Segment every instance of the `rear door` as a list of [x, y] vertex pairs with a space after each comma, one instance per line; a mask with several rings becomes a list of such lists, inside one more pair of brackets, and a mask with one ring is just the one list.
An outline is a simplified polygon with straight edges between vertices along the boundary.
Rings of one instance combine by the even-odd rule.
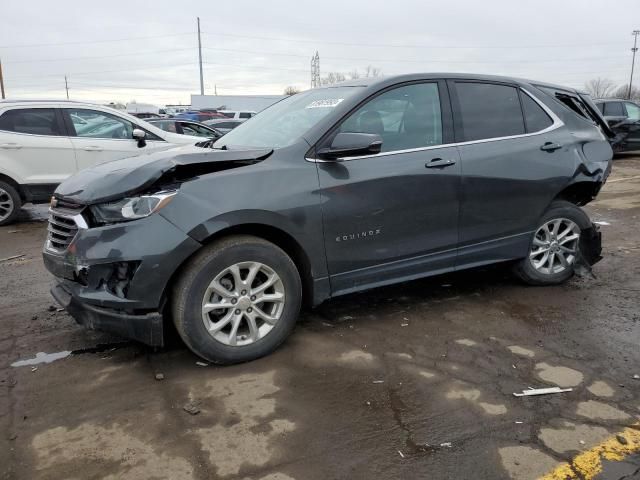
[[460, 179], [460, 163], [456, 147], [448, 145], [453, 139], [450, 106], [445, 82], [430, 81], [392, 87], [370, 99], [343, 121], [318, 147], [327, 146], [338, 132], [378, 133], [383, 139], [382, 153], [346, 159], [341, 162], [317, 163], [321, 190], [326, 253], [333, 295], [351, 291], [365, 286], [376, 286], [403, 279], [416, 278], [431, 273], [453, 269], [458, 236], [457, 225]]
[[527, 252], [531, 235], [540, 216], [554, 196], [567, 181], [567, 168], [574, 166], [570, 151], [564, 144], [568, 139], [559, 127], [563, 124], [552, 112], [532, 95], [514, 85], [490, 82], [449, 80], [454, 113], [456, 134], [461, 158], [462, 194], [460, 209], [460, 241], [457, 262], [459, 266], [473, 266], [522, 257]]
[[71, 131], [71, 140], [74, 146], [79, 169], [83, 169], [91, 166], [109, 161], [116, 160], [155, 150], [169, 148], [169, 144], [158, 137], [147, 131], [146, 143], [145, 147], [139, 147], [137, 141], [132, 137], [133, 128], [141, 128], [127, 119], [101, 110], [85, 108], [64, 108], [63, 113], [66, 119], [68, 127]]
[[67, 134], [58, 109], [51, 107], [15, 107], [3, 111], [0, 117], [0, 169], [19, 183], [26, 184], [58, 184], [76, 171], [76, 160], [72, 144]]

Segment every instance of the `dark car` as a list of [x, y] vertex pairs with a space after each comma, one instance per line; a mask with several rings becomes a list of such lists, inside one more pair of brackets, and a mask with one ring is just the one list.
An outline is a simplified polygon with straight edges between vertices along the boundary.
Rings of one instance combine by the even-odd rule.
[[629, 100], [615, 99], [598, 99], [594, 101], [610, 127], [614, 131], [616, 135], [612, 142], [612, 147], [615, 152], [622, 152], [636, 150], [640, 150], [640, 106], [636, 103]]
[[331, 297], [422, 277], [500, 262], [513, 262], [518, 277], [532, 285], [553, 285], [570, 279], [577, 264], [590, 265], [600, 259], [601, 235], [581, 207], [596, 196], [610, 173], [612, 151], [605, 135], [606, 123], [589, 97], [572, 89], [511, 78], [454, 74], [413, 74], [380, 79], [366, 79], [308, 91], [283, 99], [216, 141], [210, 149], [189, 146], [100, 165], [80, 172], [63, 183], [53, 197], [44, 254], [45, 265], [57, 278], [52, 294], [80, 324], [130, 337], [152, 345], [163, 345], [164, 320], [172, 320], [184, 342], [196, 353], [211, 362], [230, 363], [252, 360], [276, 349], [293, 330], [302, 305], [317, 305]]
[[197, 136], [216, 139], [221, 137], [225, 133], [201, 123], [192, 121], [177, 119], [152, 119], [147, 121], [157, 127], [165, 131], [185, 135]]
[[245, 120], [216, 119], [215, 119], [211, 119], [213, 120], [208, 120], [203, 123], [218, 130], [224, 133], [227, 133], [243, 123]]
[[215, 112], [207, 111], [191, 110], [188, 111], [179, 113], [173, 118], [190, 120], [199, 122], [203, 122], [207, 120], [218, 119], [222, 119], [227, 118], [222, 114]]
[[143, 119], [145, 120], [162, 118], [162, 115], [154, 113], [142, 112], [134, 112], [129, 114], [137, 118]]

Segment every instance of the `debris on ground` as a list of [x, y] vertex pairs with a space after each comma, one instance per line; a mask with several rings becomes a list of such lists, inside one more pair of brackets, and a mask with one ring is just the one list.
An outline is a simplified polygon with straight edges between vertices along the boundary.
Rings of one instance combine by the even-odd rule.
[[200, 409], [194, 404], [192, 403], [188, 403], [183, 406], [183, 410], [192, 415], [196, 415], [200, 413]]
[[155, 375], [155, 379], [159, 381], [164, 380], [164, 374], [162, 373], [156, 373]]
[[579, 440], [579, 444], [584, 446], [586, 443], [584, 440]]
[[515, 421], [515, 424], [522, 424], [525, 422], [521, 421]]
[[450, 448], [452, 447], [452, 443], [450, 442], [445, 442], [440, 444], [440, 447], [445, 448]]
[[536, 389], [530, 388], [529, 390], [525, 390], [521, 393], [513, 393], [514, 396], [518, 397], [525, 396], [529, 396], [551, 394], [569, 392], [573, 391], [572, 387], [563, 389], [558, 387], [551, 387], [549, 388], [542, 388]]
[[638, 374], [634, 374], [632, 378], [637, 380], [640, 379], [640, 375]]
[[50, 312], [52, 312], [56, 311], [56, 307], [52, 305], [50, 305], [47, 310]]
[[61, 312], [64, 311], [64, 308], [57, 308], [56, 310], [57, 312]]
[[12, 260], [20, 258], [25, 257], [25, 254], [18, 254], [20, 255], [16, 255], [0, 259], [0, 263], [3, 262]]
[[623, 445], [627, 445], [628, 444], [628, 440], [623, 436], [619, 434], [617, 434], [616, 437], [617, 441], [621, 444]]
[[605, 226], [609, 226], [612, 225], [608, 222], [604, 221], [594, 221], [593, 223], [597, 225]]
[[35, 366], [31, 368], [31, 372], [36, 372], [38, 369], [39, 368]]
[[405, 458], [405, 456], [399, 449], [398, 452], [401, 457], [401, 458]]
[[403, 323], [399, 326], [404, 327], [406, 327], [410, 324], [406, 323]]
[[31, 318], [32, 321], [34, 321], [38, 319], [38, 315], [33, 315]]
[[209, 366], [209, 364], [204, 362], [198, 361], [197, 360], [196, 365], [201, 367], [205, 367]]

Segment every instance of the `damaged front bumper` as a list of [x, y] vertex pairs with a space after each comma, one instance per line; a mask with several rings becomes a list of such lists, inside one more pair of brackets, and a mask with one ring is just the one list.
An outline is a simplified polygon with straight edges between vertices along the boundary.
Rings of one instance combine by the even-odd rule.
[[45, 246], [43, 257], [45, 266], [56, 278], [56, 283], [51, 292], [56, 301], [80, 324], [88, 328], [108, 332], [155, 346], [164, 345], [162, 312], [169, 281], [180, 265], [193, 253], [202, 246], [159, 214], [154, 214], [145, 218], [129, 222], [90, 228], [78, 228], [70, 244], [62, 251]]

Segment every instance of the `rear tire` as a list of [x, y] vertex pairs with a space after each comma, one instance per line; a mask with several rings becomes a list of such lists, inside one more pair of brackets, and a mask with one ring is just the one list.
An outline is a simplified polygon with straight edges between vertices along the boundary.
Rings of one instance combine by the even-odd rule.
[[21, 198], [16, 190], [12, 185], [0, 180], [0, 226], [8, 225], [14, 222], [18, 215], [22, 204]]
[[580, 247], [581, 233], [591, 227], [591, 221], [582, 209], [567, 201], [553, 201], [542, 217], [531, 240], [527, 256], [515, 265], [515, 273], [522, 280], [531, 285], [556, 285], [564, 282], [573, 276], [576, 263], [580, 258]]
[[261, 238], [245, 235], [239, 235], [222, 239], [204, 248], [186, 264], [174, 287], [172, 297], [172, 314], [177, 331], [183, 340], [193, 352], [210, 362], [220, 364], [233, 364], [257, 359], [274, 351], [287, 338], [294, 328], [300, 311], [302, 295], [301, 281], [297, 268], [289, 256], [277, 246]]

